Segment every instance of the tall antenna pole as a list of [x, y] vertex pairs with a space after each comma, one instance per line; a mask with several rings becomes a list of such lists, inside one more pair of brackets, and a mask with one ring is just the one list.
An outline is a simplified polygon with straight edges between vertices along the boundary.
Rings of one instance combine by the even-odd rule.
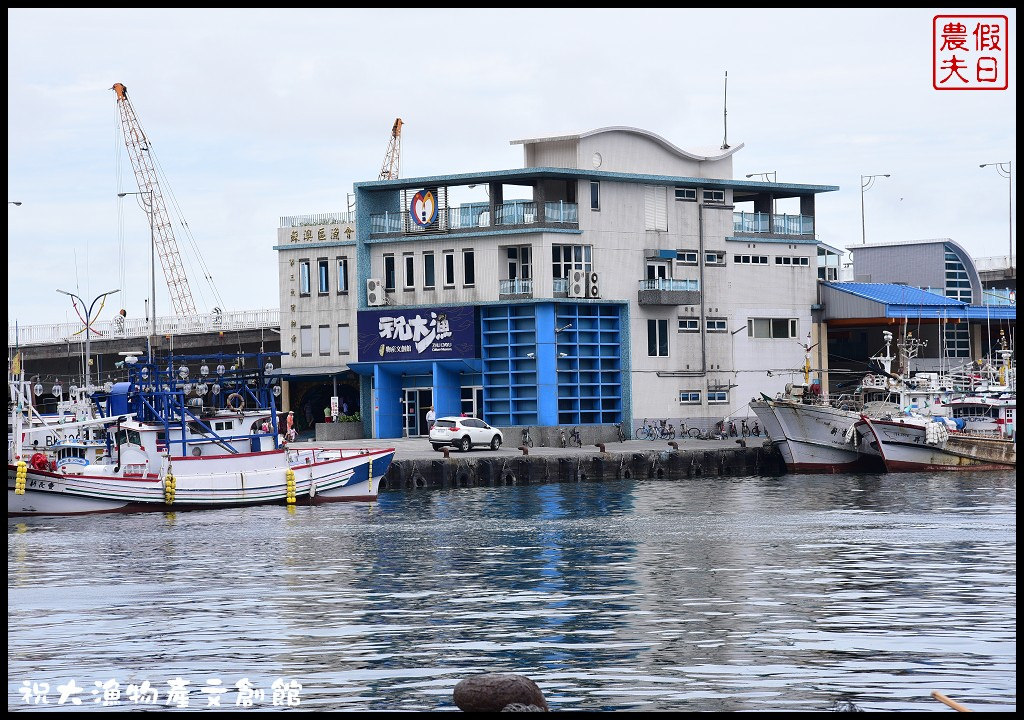
[[727, 142], [727, 90], [728, 74], [725, 70], [725, 80], [723, 114], [723, 118], [724, 132], [722, 150], [730, 148]]

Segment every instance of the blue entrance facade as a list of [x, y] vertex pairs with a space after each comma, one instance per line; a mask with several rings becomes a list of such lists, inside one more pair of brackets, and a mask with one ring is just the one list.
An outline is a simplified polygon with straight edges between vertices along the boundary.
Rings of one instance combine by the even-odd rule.
[[[623, 407], [629, 407], [628, 304], [558, 301], [498, 304], [452, 308], [405, 308], [394, 313], [416, 313], [423, 318], [440, 315], [465, 320], [467, 311], [473, 312], [474, 342], [467, 342], [466, 326], [457, 337], [462, 343], [455, 357], [424, 351], [424, 359], [408, 359], [415, 354], [415, 345], [382, 342], [378, 337], [392, 326], [394, 316], [375, 311], [360, 311], [359, 333], [360, 361], [349, 366], [363, 377], [364, 418], [373, 418], [372, 433], [376, 438], [395, 438], [404, 435], [407, 390], [430, 387], [437, 417], [461, 414], [467, 389], [483, 387], [483, 421], [499, 426], [620, 423], [624, 418]], [[376, 361], [398, 353], [403, 359]]]

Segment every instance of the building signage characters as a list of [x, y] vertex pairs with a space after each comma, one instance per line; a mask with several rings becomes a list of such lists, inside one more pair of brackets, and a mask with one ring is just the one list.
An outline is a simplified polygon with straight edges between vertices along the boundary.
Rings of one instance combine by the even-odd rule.
[[476, 357], [475, 324], [474, 308], [468, 306], [403, 310], [361, 311], [358, 317], [359, 361], [398, 360], [432, 360]]

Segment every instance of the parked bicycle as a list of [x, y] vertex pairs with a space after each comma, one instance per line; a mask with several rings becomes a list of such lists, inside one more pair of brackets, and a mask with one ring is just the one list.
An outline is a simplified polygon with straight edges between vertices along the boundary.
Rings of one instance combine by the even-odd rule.
[[580, 431], [578, 426], [574, 426], [570, 434], [569, 439], [570, 444], [574, 445], [580, 448], [582, 447], [582, 440]]
[[654, 439], [672, 440], [676, 438], [676, 433], [673, 424], [666, 419], [661, 421], [657, 428], [657, 438], [651, 438]]
[[566, 433], [564, 428], [559, 428], [559, 437], [560, 447], [566, 448], [568, 443]]
[[647, 439], [653, 441], [656, 437], [656, 427], [645, 418], [642, 425], [636, 430], [635, 435], [636, 439], [643, 440]]
[[625, 442], [627, 438], [626, 432], [623, 427], [623, 422], [616, 423], [616, 428], [619, 442]]
[[743, 437], [760, 436], [760, 429], [756, 420], [754, 422], [752, 427], [748, 426], [745, 417], [741, 421], [741, 432]]
[[522, 433], [522, 444], [527, 447], [534, 447], [534, 442], [530, 430], [529, 426], [523, 428]]

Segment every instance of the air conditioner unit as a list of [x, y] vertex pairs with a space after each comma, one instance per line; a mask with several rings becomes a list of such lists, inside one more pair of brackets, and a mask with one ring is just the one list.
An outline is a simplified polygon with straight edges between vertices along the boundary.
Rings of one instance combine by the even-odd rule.
[[569, 276], [568, 280], [567, 297], [572, 298], [582, 298], [586, 297], [586, 287], [587, 273], [582, 270], [571, 270]]
[[370, 278], [366, 280], [367, 300], [368, 306], [381, 306], [386, 304], [386, 296], [384, 290], [382, 281], [379, 279]]
[[600, 294], [599, 273], [591, 271], [587, 275], [586, 296], [589, 298], [599, 298]]

